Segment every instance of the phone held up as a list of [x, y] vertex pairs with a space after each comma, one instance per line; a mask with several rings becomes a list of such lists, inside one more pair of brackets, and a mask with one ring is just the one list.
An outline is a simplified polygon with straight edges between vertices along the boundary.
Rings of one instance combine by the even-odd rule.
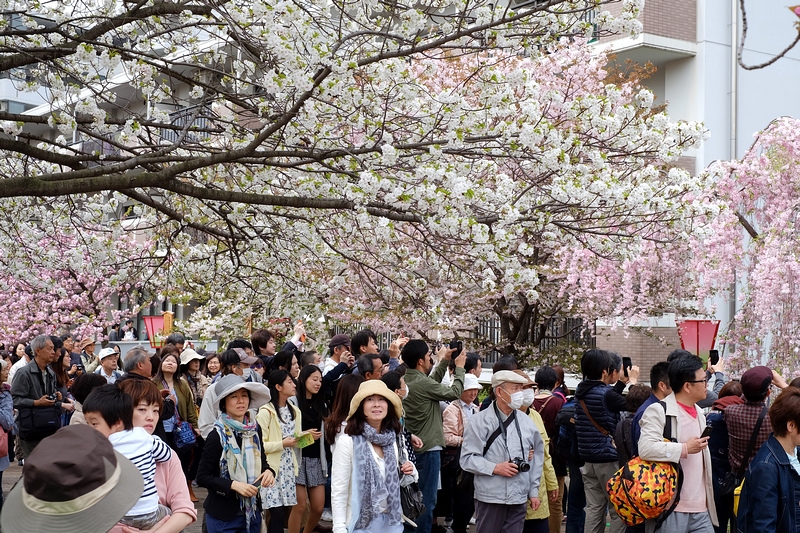
[[622, 360], [623, 371], [625, 376], [628, 377], [628, 369], [633, 366], [632, 363], [632, 359], [629, 357], [623, 357]]
[[463, 342], [454, 340], [449, 343], [449, 349], [453, 349], [457, 350], [450, 356], [454, 359], [460, 355], [463, 350]]

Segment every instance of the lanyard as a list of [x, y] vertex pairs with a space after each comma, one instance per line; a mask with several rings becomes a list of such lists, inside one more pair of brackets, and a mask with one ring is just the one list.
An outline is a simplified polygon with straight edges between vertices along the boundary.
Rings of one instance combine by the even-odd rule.
[[[497, 418], [500, 424], [500, 430], [504, 440], [509, 459], [511, 459], [511, 453], [508, 447], [506, 426], [503, 422], [496, 402], [494, 402], [493, 406]], [[513, 417], [513, 419], [520, 443], [521, 454], [525, 456], [525, 448], [521, 437], [521, 433], [517, 417], [517, 411], [515, 408], [508, 417]]]

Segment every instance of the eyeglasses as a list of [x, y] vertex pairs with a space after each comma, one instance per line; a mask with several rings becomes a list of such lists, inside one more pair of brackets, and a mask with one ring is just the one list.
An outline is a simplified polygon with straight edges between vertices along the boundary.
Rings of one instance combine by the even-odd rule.
[[703, 378], [705, 379], [697, 380], [687, 380], [688, 383], [706, 383], [708, 382], [708, 378]]

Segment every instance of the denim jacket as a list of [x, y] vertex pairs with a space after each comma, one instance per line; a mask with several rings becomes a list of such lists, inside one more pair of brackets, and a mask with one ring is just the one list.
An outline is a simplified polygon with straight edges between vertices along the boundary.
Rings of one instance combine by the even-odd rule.
[[769, 438], [760, 449], [748, 467], [740, 497], [737, 518], [738, 530], [743, 533], [795, 533], [796, 529], [800, 489], [800, 477], [790, 464], [788, 456], [782, 446], [771, 433]]

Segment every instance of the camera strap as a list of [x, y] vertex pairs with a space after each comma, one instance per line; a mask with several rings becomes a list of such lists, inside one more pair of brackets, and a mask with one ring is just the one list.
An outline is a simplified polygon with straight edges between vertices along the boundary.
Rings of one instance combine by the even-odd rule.
[[508, 448], [507, 437], [507, 428], [512, 418], [519, 438], [521, 452], [524, 457], [523, 459], [526, 460], [527, 456], [523, 442], [521, 437], [521, 433], [517, 417], [517, 410], [514, 408], [506, 420], [507, 421], [503, 421], [498, 407], [496, 401], [493, 405], [496, 416], [500, 423], [500, 427], [499, 429], [503, 437], [510, 460], [511, 458], [511, 453]]

